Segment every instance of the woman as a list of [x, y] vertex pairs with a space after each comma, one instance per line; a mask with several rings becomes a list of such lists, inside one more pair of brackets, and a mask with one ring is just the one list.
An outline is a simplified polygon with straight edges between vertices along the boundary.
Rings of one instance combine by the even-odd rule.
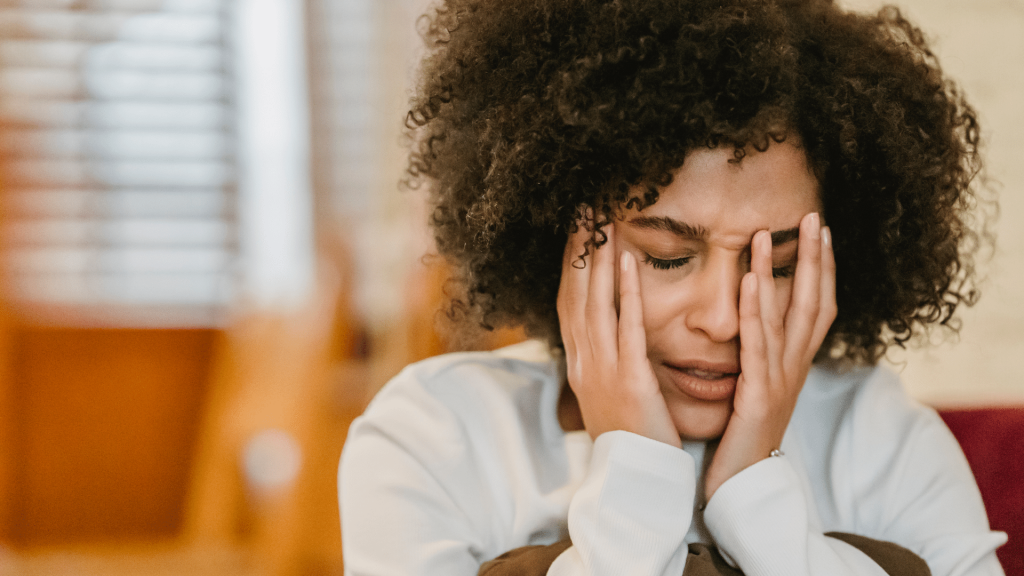
[[975, 303], [973, 252], [985, 234], [969, 227], [979, 142], [975, 113], [940, 69], [919, 32], [893, 8], [872, 16], [847, 14], [826, 0], [768, 2], [749, 0], [447, 0], [423, 21], [429, 48], [409, 123], [417, 138], [409, 173], [430, 186], [437, 250], [457, 266], [463, 290], [451, 313], [486, 326], [521, 324], [539, 340], [495, 352], [447, 355], [411, 366], [387, 385], [349, 432], [339, 478], [346, 572], [356, 574], [689, 574], [708, 573], [779, 574], [1003, 574], [993, 553], [1006, 536], [990, 532], [977, 488], [955, 440], [934, 412], [906, 398], [894, 374], [874, 365], [888, 348], [950, 322], [958, 305]]

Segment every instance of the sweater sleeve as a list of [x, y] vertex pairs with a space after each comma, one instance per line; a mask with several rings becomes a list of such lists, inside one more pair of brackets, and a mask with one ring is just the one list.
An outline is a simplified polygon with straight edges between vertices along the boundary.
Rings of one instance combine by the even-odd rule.
[[548, 572], [548, 576], [599, 575], [675, 576], [682, 575], [687, 556], [685, 537], [691, 523], [696, 484], [694, 459], [683, 450], [624, 431], [614, 431], [600, 435], [595, 442], [590, 466], [585, 481], [571, 501], [568, 518], [570, 538], [573, 544], [556, 559]]
[[830, 529], [898, 544], [925, 560], [934, 576], [1003, 576], [994, 550], [1006, 541], [1005, 534], [990, 531], [978, 488], [958, 444], [934, 411], [907, 398], [893, 373], [877, 368], [855, 391], [849, 403], [840, 410], [807, 410], [837, 421], [835, 433], [825, 445], [822, 461], [828, 463], [826, 478], [811, 496], [789, 456], [766, 458], [725, 482], [708, 504], [704, 518], [723, 555], [748, 576], [879, 575], [886, 574], [868, 556], [842, 540], [827, 537], [811, 518], [808, 502], [837, 511]]
[[604, 433], [587, 451], [590, 456], [576, 477], [568, 469], [556, 474], [564, 444], [552, 449], [554, 436], [540, 435], [529, 415], [538, 401], [535, 396], [509, 396], [504, 389], [526, 390], [514, 382], [489, 386], [498, 371], [465, 363], [423, 376], [422, 366], [398, 376], [350, 428], [339, 469], [339, 495], [346, 576], [473, 576], [486, 561], [514, 548], [564, 537], [566, 529], [574, 545], [560, 555], [550, 568], [550, 574], [681, 576], [687, 553], [685, 538], [692, 514], [696, 483], [694, 459], [686, 451], [627, 432]]
[[[343, 453], [339, 482], [346, 575], [470, 576], [477, 573], [487, 555], [486, 528], [473, 520], [480, 515], [466, 510], [466, 501], [471, 501], [472, 479], [458, 487], [429, 470], [393, 436], [366, 422], [356, 421]], [[599, 575], [681, 576], [688, 555], [685, 536], [689, 528], [695, 491], [694, 460], [687, 452], [628, 432], [608, 432], [596, 440], [586, 478], [570, 502], [568, 525], [572, 545], [559, 555], [548, 571], [549, 576]]]
[[475, 575], [483, 558], [484, 532], [465, 511], [462, 502], [471, 494], [458, 493], [460, 487], [447, 485], [400, 439], [371, 424], [357, 420], [350, 431], [342, 457], [338, 480], [345, 576], [427, 576], [431, 575], [468, 576]]
[[886, 572], [863, 553], [846, 543], [811, 530], [804, 496], [795, 472], [783, 457], [766, 459], [745, 469], [722, 485], [709, 502], [705, 511], [705, 521], [722, 554], [731, 564], [740, 568], [746, 576], [808, 576], [826, 574], [837, 576], [886, 576]]

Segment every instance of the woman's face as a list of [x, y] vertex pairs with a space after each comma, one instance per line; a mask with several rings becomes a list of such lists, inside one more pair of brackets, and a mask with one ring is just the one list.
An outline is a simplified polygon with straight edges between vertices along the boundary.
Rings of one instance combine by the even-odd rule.
[[732, 400], [740, 368], [738, 308], [740, 280], [749, 269], [751, 239], [757, 230], [771, 231], [778, 306], [782, 312], [788, 307], [797, 255], [797, 229], [804, 214], [821, 211], [818, 182], [808, 168], [804, 151], [791, 143], [771, 144], [765, 153], [748, 148], [748, 154], [739, 162], [728, 162], [734, 158], [732, 146], [692, 151], [670, 185], [661, 190], [659, 200], [642, 211], [628, 210], [616, 225], [617, 249], [631, 251], [639, 265], [648, 354], [678, 432], [685, 439], [709, 439], [721, 436], [732, 412]]

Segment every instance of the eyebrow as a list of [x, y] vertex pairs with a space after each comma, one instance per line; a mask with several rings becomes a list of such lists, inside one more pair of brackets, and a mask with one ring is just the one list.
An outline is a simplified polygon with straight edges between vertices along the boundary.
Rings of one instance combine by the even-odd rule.
[[695, 226], [664, 216], [637, 216], [629, 220], [630, 224], [639, 228], [644, 229], [667, 231], [686, 239], [699, 240], [704, 240], [707, 236], [707, 231], [703, 227]]
[[799, 234], [799, 227], [795, 227], [773, 232], [770, 234], [773, 246], [775, 246], [798, 240]]
[[[628, 223], [638, 228], [657, 230], [670, 232], [685, 239], [696, 240], [705, 240], [708, 234], [704, 227], [691, 225], [681, 221], [665, 216], [637, 216], [630, 219]], [[797, 240], [799, 236], [799, 226], [787, 229], [771, 232], [772, 245], [776, 246]]]

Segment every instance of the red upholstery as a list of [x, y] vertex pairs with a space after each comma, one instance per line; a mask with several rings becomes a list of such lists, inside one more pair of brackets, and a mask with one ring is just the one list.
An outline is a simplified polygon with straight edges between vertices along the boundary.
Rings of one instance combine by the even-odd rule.
[[1024, 576], [1024, 407], [939, 411], [941, 415], [960, 443], [979, 485], [992, 528], [1006, 532], [1009, 537], [1008, 543], [997, 551], [1007, 576]]

